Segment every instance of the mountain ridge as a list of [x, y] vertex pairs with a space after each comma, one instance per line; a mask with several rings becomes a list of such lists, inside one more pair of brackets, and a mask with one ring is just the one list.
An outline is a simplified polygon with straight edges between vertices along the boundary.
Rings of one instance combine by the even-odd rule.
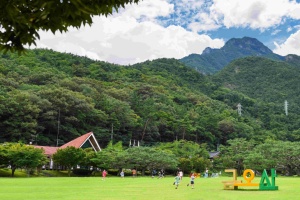
[[183, 58], [179, 59], [181, 62], [190, 67], [194, 68], [198, 71], [204, 74], [213, 74], [220, 70], [232, 61], [239, 58], [250, 56], [258, 56], [268, 58], [274, 60], [280, 61], [284, 61], [285, 57], [274, 53], [267, 47], [262, 43], [255, 38], [247, 37], [241, 38], [233, 38], [227, 41], [224, 46], [219, 49], [215, 49], [208, 47], [200, 54], [191, 54]]

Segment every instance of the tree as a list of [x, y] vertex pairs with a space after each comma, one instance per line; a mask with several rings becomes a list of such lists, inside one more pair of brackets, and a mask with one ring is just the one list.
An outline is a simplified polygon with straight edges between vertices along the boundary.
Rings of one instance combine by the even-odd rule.
[[1, 144], [0, 147], [0, 167], [7, 167], [9, 164], [9, 160], [8, 151], [9, 149], [7, 147], [8, 143], [3, 143], [5, 144]]
[[277, 161], [277, 168], [281, 170], [286, 175], [299, 175], [300, 171], [300, 149], [299, 142], [292, 142], [286, 141], [288, 142], [282, 141], [278, 141], [275, 145], [275, 147], [273, 151], [273, 157], [271, 158], [279, 158], [275, 161]]
[[141, 0], [108, 0], [104, 1], [100, 0], [74, 0], [70, 1], [64, 0], [44, 0], [31, 1], [25, 0], [3, 0], [0, 4], [0, 49], [11, 50], [16, 50], [20, 51], [24, 49], [24, 45], [30, 45], [35, 44], [35, 40], [39, 39], [38, 31], [43, 30], [47, 31], [50, 30], [54, 33], [57, 31], [63, 32], [67, 31], [69, 27], [74, 27], [79, 28], [84, 24], [92, 25], [92, 17], [98, 15], [107, 15], [112, 14], [114, 10], [117, 10], [121, 7], [125, 7], [126, 4], [131, 3], [137, 3]]
[[122, 144], [123, 143], [119, 142], [113, 145], [111, 141], [104, 150], [103, 148], [102, 151], [97, 152], [96, 157], [91, 160], [96, 163], [97, 167], [99, 167], [103, 169], [114, 168], [120, 168], [124, 166], [124, 157], [126, 157], [123, 152]]
[[40, 121], [42, 121], [45, 131], [54, 132], [56, 133], [57, 127], [56, 123], [58, 115], [60, 116], [60, 121], [61, 122], [59, 139], [68, 140], [78, 135], [85, 130], [89, 130], [92, 127], [96, 126], [99, 121], [104, 121], [106, 116], [104, 112], [95, 109], [93, 99], [79, 92], [74, 92], [70, 90], [60, 87], [56, 87], [54, 88], [49, 88], [38, 92], [39, 97], [45, 101], [50, 103], [47, 108], [47, 113], [41, 117]]
[[185, 172], [191, 171], [193, 167], [192, 168], [192, 164], [191, 159], [188, 158], [184, 158], [182, 157], [178, 159], [179, 161], [179, 168]]
[[280, 172], [285, 175], [294, 175], [299, 174], [300, 159], [299, 142], [295, 142], [273, 141], [266, 141], [266, 142], [255, 147], [253, 153], [249, 154], [245, 156], [245, 163], [247, 167], [259, 170], [274, 168]]
[[185, 172], [190, 172], [194, 170], [198, 172], [202, 171], [206, 168], [211, 168], [211, 163], [209, 159], [209, 155], [205, 144], [201, 145], [198, 144], [194, 142], [183, 140], [179, 140], [181, 141], [176, 141], [172, 142], [160, 144], [158, 147], [159, 149], [166, 150], [170, 151], [175, 154], [179, 163], [179, 167]]
[[96, 157], [96, 153], [93, 148], [85, 148], [87, 149], [83, 149], [83, 150], [85, 154], [84, 158], [80, 161], [80, 165], [86, 167], [84, 168], [90, 169], [90, 167], [93, 167], [93, 171], [96, 167], [96, 163], [92, 160]]
[[[260, 148], [258, 147], [252, 152], [247, 155], [246, 156], [244, 162], [245, 168], [248, 169], [252, 169], [256, 171], [263, 172], [264, 169], [268, 169], [275, 168], [276, 161], [274, 160], [276, 159], [270, 159], [266, 158], [264, 154], [258, 150], [262, 150], [264, 148]], [[269, 148], [268, 150], [270, 150]]]
[[132, 147], [134, 148], [129, 148], [125, 151], [129, 156], [126, 157], [126, 162], [130, 168], [134, 168], [142, 170], [142, 175], [144, 175], [146, 169], [150, 170], [151, 169], [174, 169], [176, 168], [178, 163], [177, 159], [173, 153], [166, 151], [158, 150], [154, 148], [148, 147]]
[[110, 142], [107, 147], [100, 152], [98, 152], [96, 158], [92, 159], [97, 165], [99, 167], [106, 169], [110, 168], [121, 169], [125, 167], [130, 168], [136, 168], [142, 170], [142, 174], [143, 176], [146, 169], [164, 169], [169, 168], [171, 169], [176, 168], [178, 162], [175, 156], [171, 153], [166, 151], [158, 150], [152, 147], [134, 147], [123, 150], [121, 141], [114, 145]]
[[12, 176], [13, 178], [16, 169], [19, 168], [25, 168], [27, 171], [29, 176], [29, 172], [36, 167], [43, 165], [46, 161], [46, 158], [42, 149], [34, 148], [33, 146], [27, 145], [20, 143], [5, 143], [0, 146], [0, 157], [2, 164], [10, 165], [12, 172]]
[[0, 129], [2, 133], [1, 135], [6, 137], [9, 141], [13, 141], [15, 142], [20, 141], [27, 142], [31, 138], [31, 134], [36, 134], [36, 130], [38, 125], [36, 119], [40, 110], [36, 104], [30, 100], [36, 96], [29, 93], [30, 92], [25, 92], [14, 90], [14, 91], [7, 93], [6, 97], [0, 97], [0, 103], [5, 109], [2, 110], [0, 117]]
[[184, 158], [201, 157], [208, 158], [209, 156], [208, 152], [206, 149], [206, 145], [200, 145], [192, 141], [180, 140], [181, 141], [176, 141], [172, 142], [164, 143], [159, 144], [157, 148], [162, 150], [166, 150], [170, 151], [174, 154], [179, 158]]
[[220, 158], [223, 165], [223, 168], [233, 168], [237, 169], [238, 173], [238, 174], [242, 174], [242, 170], [244, 170], [244, 161], [247, 155], [251, 154], [252, 151], [254, 147], [254, 142], [252, 141], [247, 141], [246, 139], [240, 138], [235, 138], [237, 139], [229, 140], [227, 141], [229, 145], [227, 146], [221, 146], [221, 154]]
[[70, 146], [63, 149], [58, 149], [58, 150], [53, 156], [53, 161], [58, 164], [64, 166], [68, 169], [68, 175], [70, 176], [71, 171], [72, 167], [76, 167], [84, 158], [85, 154], [82, 148], [76, 148], [72, 146]]
[[213, 166], [211, 161], [208, 159], [201, 157], [196, 157], [191, 159], [192, 163], [192, 170], [194, 170], [196, 172], [204, 172], [206, 168], [210, 168], [208, 169], [214, 168], [215, 170], [215, 166]]

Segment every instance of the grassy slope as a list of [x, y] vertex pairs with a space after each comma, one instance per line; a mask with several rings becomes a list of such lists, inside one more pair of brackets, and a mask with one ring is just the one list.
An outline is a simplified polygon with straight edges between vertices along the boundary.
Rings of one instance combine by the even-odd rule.
[[[41, 199], [46, 200], [50, 199], [71, 200], [112, 200], [116, 199], [129, 200], [141, 199], [145, 200], [149, 199], [153, 200], [168, 199], [172, 200], [177, 199], [202, 200], [200, 199], [245, 200], [249, 199], [262, 200], [269, 200], [295, 199], [299, 194], [299, 188], [300, 178], [284, 177], [278, 177], [275, 184], [279, 186], [279, 191], [265, 191], [243, 190], [233, 191], [223, 190], [221, 180], [230, 180], [232, 177], [208, 178], [197, 178], [195, 182], [195, 189], [186, 186], [189, 180], [186, 176], [177, 191], [172, 184], [174, 177], [167, 177], [163, 179], [152, 179], [148, 177], [138, 178], [125, 177], [124, 179], [113, 177], [108, 178], [103, 182], [100, 177], [80, 178], [68, 178], [62, 177], [60, 178], [0, 178], [0, 199], [21, 200]], [[259, 182], [260, 178], [256, 178], [254, 182]]]

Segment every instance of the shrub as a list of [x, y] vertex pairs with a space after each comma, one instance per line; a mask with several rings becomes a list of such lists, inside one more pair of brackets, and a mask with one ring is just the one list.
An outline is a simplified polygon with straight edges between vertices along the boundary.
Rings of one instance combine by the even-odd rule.
[[73, 172], [73, 174], [81, 176], [90, 176], [91, 175], [93, 171], [86, 169], [74, 169]]

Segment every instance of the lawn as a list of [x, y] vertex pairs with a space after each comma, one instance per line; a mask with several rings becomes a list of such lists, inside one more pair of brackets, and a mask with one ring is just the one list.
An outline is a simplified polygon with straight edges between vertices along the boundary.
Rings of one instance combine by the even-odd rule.
[[[0, 178], [0, 200], [51, 200], [55, 199], [62, 200], [146, 200], [169, 200], [216, 200], [267, 200], [300, 199], [300, 178], [294, 177], [276, 177], [276, 185], [280, 187], [278, 191], [262, 191], [254, 190], [258, 187], [249, 188], [245, 187], [241, 190], [223, 190], [222, 180], [231, 180], [231, 177], [207, 178], [197, 178], [195, 181], [195, 189], [186, 186], [190, 178], [184, 177], [178, 189], [173, 186], [174, 177], [166, 177], [162, 179], [147, 177], [139, 177], [135, 178], [129, 177], [122, 179], [118, 177], [108, 177], [105, 181], [98, 177], [42, 177], [10, 178]], [[259, 182], [261, 178], [255, 178], [254, 182]]]

